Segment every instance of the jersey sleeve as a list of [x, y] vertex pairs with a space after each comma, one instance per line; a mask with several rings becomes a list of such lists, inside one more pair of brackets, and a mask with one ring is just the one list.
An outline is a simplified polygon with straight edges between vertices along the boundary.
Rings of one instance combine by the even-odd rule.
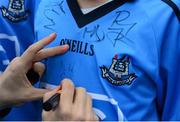
[[[168, 0], [162, 0], [162, 7], [159, 9], [159, 14], [157, 14], [156, 18], [154, 18], [153, 26], [155, 31], [155, 35], [159, 46], [158, 48], [159, 54], [159, 72], [160, 78], [162, 82], [157, 82], [157, 104], [160, 117], [161, 120], [180, 120], [180, 116], [178, 111], [180, 108], [180, 93], [178, 89], [180, 88], [180, 36], [180, 22], [179, 18], [180, 13], [179, 9], [180, 5], [180, 2], [176, 0], [172, 1]], [[164, 11], [161, 14], [160, 12]]]
[[159, 121], [160, 120], [180, 120], [179, 110], [180, 108], [180, 91], [178, 90], [180, 87], [180, 33], [180, 23], [179, 19], [180, 9], [180, 4], [179, 0], [162, 0], [158, 1], [154, 0], [155, 1], [146, 1], [146, 3], [143, 7], [147, 17], [150, 23], [154, 33], [153, 34], [155, 39], [156, 45], [156, 49], [158, 53], [158, 56], [156, 60], [158, 61], [157, 69], [158, 71], [158, 76], [155, 80], [154, 78], [156, 89], [156, 108], [158, 112]]
[[[180, 108], [180, 93], [178, 89], [180, 88], [180, 42], [180, 15], [180, 11], [175, 12], [172, 7], [171, 9], [172, 13], [171, 19], [170, 17], [168, 21], [167, 19], [166, 26], [162, 39], [160, 57], [160, 74], [164, 85], [163, 86], [164, 90], [163, 91], [163, 97], [161, 97], [163, 101], [162, 108], [162, 115], [161, 119], [164, 120], [180, 120], [180, 116], [178, 111]], [[177, 5], [178, 9], [179, 9], [180, 4]]]

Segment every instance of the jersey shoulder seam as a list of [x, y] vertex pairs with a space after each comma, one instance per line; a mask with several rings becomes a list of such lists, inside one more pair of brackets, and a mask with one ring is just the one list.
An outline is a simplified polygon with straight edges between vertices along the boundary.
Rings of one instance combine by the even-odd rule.
[[171, 0], [162, 0], [162, 1], [172, 8], [180, 23], [180, 10], [176, 4]]

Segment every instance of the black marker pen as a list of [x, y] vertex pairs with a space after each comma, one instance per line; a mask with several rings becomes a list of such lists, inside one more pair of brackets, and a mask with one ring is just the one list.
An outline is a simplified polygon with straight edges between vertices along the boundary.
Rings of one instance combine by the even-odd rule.
[[60, 98], [61, 92], [61, 90], [59, 90], [59, 91], [46, 101], [43, 103], [43, 108], [45, 111], [49, 111], [54, 109], [58, 106]]

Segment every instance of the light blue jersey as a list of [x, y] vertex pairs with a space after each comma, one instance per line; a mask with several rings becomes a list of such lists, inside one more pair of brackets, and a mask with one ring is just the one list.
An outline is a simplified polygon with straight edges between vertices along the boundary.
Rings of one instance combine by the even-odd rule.
[[[175, 13], [171, 6], [165, 2], [160, 0], [132, 0], [128, 2], [128, 0], [115, 0], [100, 7], [89, 13], [84, 15], [81, 11], [76, 0], [42, 0], [39, 7], [35, 23], [35, 28], [37, 40], [41, 39], [55, 31], [58, 35], [57, 39], [47, 47], [51, 47], [66, 44], [70, 45], [69, 51], [64, 55], [57, 56], [46, 60], [47, 69], [41, 83], [42, 87], [54, 87], [60, 84], [61, 80], [65, 78], [71, 78], [76, 86], [85, 87], [93, 99], [93, 108], [101, 120], [122, 120], [126, 117], [127, 120], [180, 120], [180, 90], [179, 92], [180, 84], [180, 26], [177, 12]], [[176, 11], [180, 4], [178, 0], [176, 0]]]
[[[37, 4], [39, 0], [1, 0], [0, 3], [0, 73], [2, 73], [8, 65], [11, 60], [15, 57], [20, 55], [28, 46], [34, 42], [34, 19], [35, 9]], [[4, 120], [41, 120], [41, 111], [39, 106], [37, 105], [40, 103], [33, 104], [35, 103], [27, 103], [21, 107], [17, 107], [12, 109], [12, 110], [9, 115], [5, 117]]]

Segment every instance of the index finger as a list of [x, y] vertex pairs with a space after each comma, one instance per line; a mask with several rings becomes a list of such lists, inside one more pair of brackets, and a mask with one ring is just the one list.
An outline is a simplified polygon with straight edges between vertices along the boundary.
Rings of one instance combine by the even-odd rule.
[[53, 33], [52, 34], [45, 38], [33, 44], [25, 51], [21, 57], [22, 59], [23, 57], [23, 61], [26, 62], [32, 62], [38, 52], [42, 49], [47, 45], [53, 41], [56, 37], [56, 35], [57, 34]]

